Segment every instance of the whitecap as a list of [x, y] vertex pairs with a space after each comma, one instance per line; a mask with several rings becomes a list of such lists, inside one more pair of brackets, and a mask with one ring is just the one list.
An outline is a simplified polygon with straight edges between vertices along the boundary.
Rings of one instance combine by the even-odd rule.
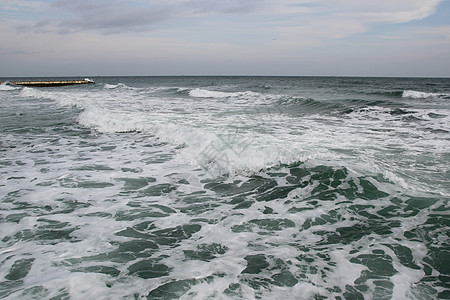
[[261, 95], [261, 94], [250, 91], [240, 92], [229, 92], [215, 91], [211, 91], [209, 90], [196, 88], [196, 89], [191, 90], [189, 93], [190, 96], [196, 98], [218, 98], [239, 97], [257, 97]]
[[431, 93], [416, 91], [410, 90], [407, 90], [403, 91], [402, 97], [407, 98], [419, 99], [436, 98], [445, 97], [450, 96], [447, 94]]
[[0, 84], [0, 91], [8, 91], [20, 89], [20, 87], [10, 85], [7, 83], [4, 83]]
[[37, 98], [43, 98], [43, 96], [42, 92], [34, 88], [26, 87], [24, 87], [20, 93], [20, 94], [22, 97]]
[[118, 85], [108, 84], [104, 84], [104, 88], [107, 89], [114, 89], [118, 87]]
[[99, 107], [89, 107], [84, 110], [78, 117], [78, 123], [84, 126], [88, 127], [92, 127], [102, 132], [108, 133], [119, 132], [126, 132], [139, 131], [147, 126], [140, 124], [142, 119], [125, 112], [115, 112], [106, 110]]
[[114, 89], [121, 88], [130, 89], [134, 89], [131, 87], [127, 86], [127, 85], [122, 83], [114, 84], [109, 84], [105, 83], [104, 85], [104, 89]]

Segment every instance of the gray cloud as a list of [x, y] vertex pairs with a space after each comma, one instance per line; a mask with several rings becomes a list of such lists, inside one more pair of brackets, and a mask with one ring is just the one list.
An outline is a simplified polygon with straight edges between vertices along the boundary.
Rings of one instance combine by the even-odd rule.
[[133, 3], [117, 1], [97, 1], [83, 0], [79, 1], [67, 0], [59, 0], [54, 2], [52, 6], [62, 13], [61, 19], [54, 23], [60, 28], [60, 32], [70, 32], [86, 30], [98, 30], [104, 33], [151, 30], [156, 24], [183, 16], [247, 13], [255, 10], [259, 5], [266, 1], [256, 0], [234, 0], [216, 1], [198, 0], [184, 1], [180, 0], [168, 1], [164, 4], [157, 4], [149, 2], [139, 2]]
[[159, 7], [144, 5], [126, 5], [123, 3], [115, 1], [81, 1], [59, 0], [52, 5], [63, 13], [62, 19], [58, 21], [57, 25], [61, 30], [65, 30], [70, 32], [84, 30], [99, 30], [106, 33], [117, 32], [122, 32], [132, 30], [144, 30], [149, 28], [155, 24], [175, 16], [179, 13], [175, 11], [170, 7]]
[[26, 51], [18, 49], [10, 49], [0, 48], [0, 53], [4, 55], [10, 55], [8, 54], [17, 55], [30, 55], [39, 54], [42, 52], [36, 51]]
[[69, 18], [61, 22], [59, 25], [67, 29], [77, 30], [94, 30], [99, 29], [105, 32], [121, 32], [131, 30], [142, 30], [147, 29], [153, 25], [160, 22], [171, 18], [171, 15], [166, 11], [161, 11], [150, 9], [146, 9], [142, 10], [114, 11], [92, 12], [88, 12], [79, 16]]
[[311, 32], [317, 31], [316, 24], [327, 24], [331, 19], [333, 24], [349, 24], [349, 29], [344, 28], [340, 32], [354, 32], [354, 28], [366, 28], [368, 24], [377, 23], [400, 23], [423, 18], [433, 13], [437, 5], [441, 0], [429, 0], [428, 4], [420, 0], [392, 0], [388, 2], [376, 3], [370, 0], [344, 0], [337, 3], [332, 0], [281, 0], [277, 1], [259, 0], [173, 0], [159, 1], [149, 0], [145, 1], [137, 0], [132, 1], [114, 0], [109, 1], [103, 0], [57, 0], [48, 5], [55, 11], [42, 20], [38, 21], [33, 24], [26, 23], [21, 25], [21, 30], [39, 33], [52, 30], [61, 33], [70, 33], [89, 30], [105, 34], [112, 33], [121, 33], [152, 30], [164, 26], [172, 26], [180, 23], [178, 19], [189, 20], [188, 18], [229, 14], [246, 14], [257, 13], [275, 18], [285, 15], [284, 21], [291, 20], [290, 28], [297, 27], [301, 30], [311, 27]]
[[266, 1], [258, 0], [230, 0], [220, 1], [198, 0], [192, 0], [186, 4], [186, 7], [191, 7], [194, 11], [194, 13], [207, 14], [212, 14], [216, 13], [225, 14], [244, 13], [248, 13], [254, 11], [259, 7], [263, 6]]
[[[443, 0], [395, 0], [380, 2], [369, 0], [279, 0], [275, 1], [261, 0], [97, 0], [57, 0], [53, 1], [43, 0], [0, 0], [0, 7], [8, 18], [0, 19], [0, 39], [6, 43], [0, 51], [0, 71], [4, 74], [27, 74], [33, 70], [34, 74], [77, 74], [81, 72], [108, 74], [205, 74], [209, 72], [228, 74], [320, 74], [337, 74], [408, 75], [421, 74], [448, 75], [449, 24], [431, 26], [429, 22], [417, 22], [404, 27], [400, 24], [429, 17], [437, 12], [441, 18], [446, 15], [437, 8]], [[40, 10], [32, 9], [37, 2], [43, 5]], [[151, 35], [144, 32], [154, 30]]]

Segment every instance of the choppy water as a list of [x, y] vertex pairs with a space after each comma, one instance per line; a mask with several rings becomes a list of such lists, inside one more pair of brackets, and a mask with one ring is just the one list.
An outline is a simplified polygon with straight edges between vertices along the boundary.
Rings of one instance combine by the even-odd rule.
[[93, 85], [50, 88], [35, 88], [0, 85], [0, 298], [13, 299], [424, 299], [450, 299], [450, 241], [449, 237], [450, 159], [450, 79], [230, 77], [102, 77]]

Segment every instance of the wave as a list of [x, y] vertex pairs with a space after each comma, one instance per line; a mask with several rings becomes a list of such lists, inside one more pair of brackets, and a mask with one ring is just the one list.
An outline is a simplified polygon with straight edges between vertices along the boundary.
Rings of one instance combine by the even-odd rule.
[[302, 105], [306, 104], [308, 106], [315, 106], [319, 105], [319, 106], [323, 104], [323, 102], [311, 98], [297, 97], [281, 97], [276, 103], [279, 105]]
[[259, 93], [254, 92], [250, 91], [240, 92], [230, 92], [212, 91], [204, 89], [197, 88], [189, 91], [189, 96], [196, 98], [220, 98], [241, 97], [258, 97], [262, 95]]
[[7, 83], [3, 83], [1, 84], [0, 85], [0, 91], [9, 91], [16, 90], [20, 89], [20, 87], [12, 86]]
[[350, 105], [352, 107], [351, 108], [371, 106], [389, 106], [393, 104], [393, 102], [377, 99], [367, 99], [355, 98], [351, 98], [349, 99], [345, 99], [341, 100], [342, 103], [346, 105]]
[[[197, 126], [191, 122], [181, 123], [169, 118], [150, 116], [146, 112], [126, 111], [113, 111], [109, 109], [95, 106], [85, 107], [78, 117], [78, 123], [83, 126], [91, 128], [104, 133], [139, 133], [156, 138], [158, 141], [166, 143], [176, 149], [176, 160], [182, 163], [207, 170], [209, 174], [216, 176], [224, 174], [249, 173], [257, 172], [263, 169], [281, 164], [287, 164], [297, 161], [304, 161], [325, 153], [299, 153], [296, 149], [301, 148], [300, 141], [290, 141], [289, 144], [293, 147], [286, 147], [286, 142], [282, 139], [276, 140], [269, 134], [262, 134], [256, 135], [251, 132], [236, 132], [232, 130], [217, 130], [202, 126]], [[327, 156], [329, 152], [325, 151]]]
[[402, 97], [406, 98], [419, 99], [424, 99], [433, 98], [435, 99], [442, 98], [446, 99], [450, 97], [450, 94], [433, 93], [423, 92], [410, 90], [406, 90], [402, 92]]
[[105, 89], [113, 89], [122, 88], [129, 89], [133, 89], [135, 88], [126, 85], [122, 83], [114, 84], [107, 84], [105, 83], [103, 87]]
[[[159, 88], [170, 93], [183, 93], [185, 97], [149, 97], [145, 94], [127, 89], [116, 90], [121, 84], [104, 88], [100, 85], [94, 90], [42, 90], [26, 87], [21, 90], [21, 96], [51, 99], [60, 105], [77, 106], [78, 124], [106, 133], [139, 132], [147, 136], [152, 136], [175, 147], [176, 158], [179, 162], [205, 168], [212, 173], [229, 173], [252, 172], [280, 164], [311, 160], [339, 162], [341, 153], [345, 159], [347, 154], [344, 150], [336, 154], [333, 148], [364, 149], [365, 145], [360, 140], [361, 128], [372, 128], [369, 133], [389, 138], [389, 134], [383, 126], [378, 126], [377, 120], [393, 121], [392, 126], [415, 122], [412, 117], [420, 118], [425, 125], [435, 130], [444, 129], [447, 119], [436, 114], [427, 117], [412, 110], [361, 99], [349, 99], [319, 100], [294, 96], [259, 93], [249, 91], [233, 92], [215, 91], [197, 88]], [[219, 99], [211, 108], [219, 108], [227, 114], [215, 114], [216, 110], [206, 111], [202, 100], [192, 101], [186, 106], [186, 97], [212, 98]], [[348, 108], [344, 119], [331, 112], [335, 108]], [[303, 114], [299, 119], [296, 114], [303, 111], [309, 113], [319, 111], [324, 114]], [[287, 107], [275, 110], [273, 104]], [[140, 89], [146, 93], [154, 88]], [[263, 113], [267, 109], [275, 113]], [[264, 103], [260, 106], [254, 104], [258, 102]], [[241, 102], [249, 102], [244, 107]], [[230, 101], [221, 101], [231, 97]]]
[[189, 97], [189, 94], [191, 90], [192, 89], [187, 88], [183, 88], [179, 87], [181, 88], [172, 88], [168, 89], [168, 91], [172, 91], [176, 93], [174, 94], [184, 95], [188, 95]]
[[125, 112], [115, 112], [97, 107], [91, 107], [83, 110], [78, 117], [78, 123], [83, 126], [94, 128], [99, 131], [104, 133], [125, 132], [133, 132], [147, 130], [149, 129], [149, 126], [141, 122], [142, 119], [132, 115]]
[[20, 92], [20, 96], [28, 98], [42, 99], [46, 99], [54, 101], [60, 106], [77, 107], [81, 109], [87, 106], [86, 103], [88, 99], [85, 94], [78, 95], [71, 92], [59, 91], [44, 91], [34, 88], [28, 87], [24, 87]]
[[42, 92], [34, 88], [26, 87], [25, 87], [21, 90], [20, 95], [23, 97], [35, 98], [39, 99], [44, 98], [44, 96]]
[[396, 97], [402, 97], [404, 93], [404, 91], [400, 90], [394, 90], [390, 91], [384, 91], [368, 92], [364, 94], [369, 95], [377, 95], [381, 96]]
[[285, 110], [281, 107], [286, 107], [290, 112], [297, 113], [301, 112], [302, 113], [320, 113], [334, 111], [338, 109], [342, 108], [342, 104], [337, 102], [331, 101], [324, 101], [316, 100], [312, 98], [294, 97], [282, 97], [274, 103], [279, 106], [283, 112]]
[[333, 100], [317, 100], [312, 98], [294, 97], [282, 97], [276, 101], [276, 105], [282, 106], [286, 106], [295, 111], [299, 109], [307, 109], [303, 112], [317, 112], [326, 113], [337, 112], [341, 114], [346, 114], [356, 111], [354, 110], [366, 109], [369, 107], [379, 107], [388, 106], [392, 103], [388, 102], [390, 101], [378, 100], [358, 99], [356, 98]]

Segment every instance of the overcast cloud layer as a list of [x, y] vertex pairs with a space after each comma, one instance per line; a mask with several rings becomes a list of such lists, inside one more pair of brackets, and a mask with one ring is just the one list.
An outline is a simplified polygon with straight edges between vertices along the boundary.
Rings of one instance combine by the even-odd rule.
[[437, 0], [393, 0], [387, 1], [347, 0], [277, 0], [215, 0], [119, 1], [58, 0], [54, 1], [1, 0], [0, 7], [0, 76], [121, 75], [347, 75], [370, 76], [450, 76], [450, 40], [449, 1]]

